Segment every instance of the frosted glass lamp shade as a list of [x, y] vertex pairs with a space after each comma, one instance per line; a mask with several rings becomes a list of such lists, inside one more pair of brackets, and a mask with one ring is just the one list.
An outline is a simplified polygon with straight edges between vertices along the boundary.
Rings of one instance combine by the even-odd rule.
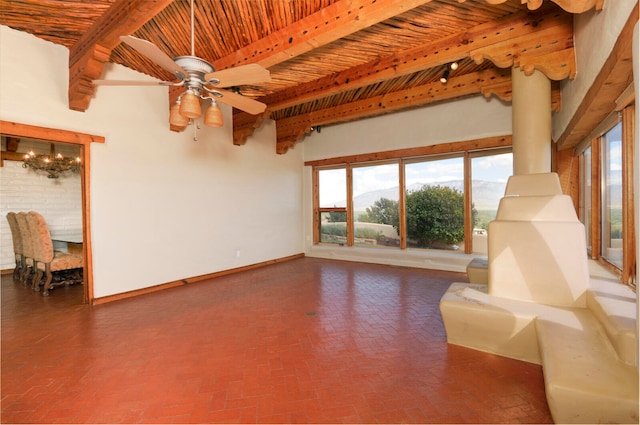
[[223, 127], [223, 119], [221, 111], [218, 105], [213, 101], [212, 104], [206, 109], [204, 120], [204, 124], [211, 127]]
[[170, 107], [169, 123], [176, 127], [186, 127], [189, 122], [188, 118], [179, 113], [180, 103], [175, 103]]
[[202, 113], [200, 102], [200, 98], [196, 95], [192, 93], [187, 92], [182, 96], [179, 110], [180, 114], [186, 117], [194, 119], [200, 117]]

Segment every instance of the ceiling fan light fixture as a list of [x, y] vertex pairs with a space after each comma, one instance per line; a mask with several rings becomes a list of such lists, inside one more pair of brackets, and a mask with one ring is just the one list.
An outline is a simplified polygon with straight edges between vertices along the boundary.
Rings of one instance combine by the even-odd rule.
[[204, 120], [204, 124], [211, 127], [223, 127], [223, 119], [221, 110], [215, 101], [216, 100], [212, 100], [211, 104], [206, 110]]
[[180, 103], [179, 109], [179, 113], [185, 117], [193, 119], [199, 118], [202, 114], [202, 111], [200, 103], [200, 98], [191, 90], [187, 90], [182, 97]]
[[178, 101], [171, 106], [170, 110], [169, 119], [169, 123], [173, 126], [181, 128], [185, 127], [189, 124], [189, 119], [181, 114], [179, 110], [180, 110], [180, 102]]

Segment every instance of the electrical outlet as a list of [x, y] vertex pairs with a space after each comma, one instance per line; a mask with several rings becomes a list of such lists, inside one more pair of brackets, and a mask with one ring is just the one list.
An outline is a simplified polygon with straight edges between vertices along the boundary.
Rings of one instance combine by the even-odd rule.
[[236, 250], [236, 258], [240, 258], [240, 250]]

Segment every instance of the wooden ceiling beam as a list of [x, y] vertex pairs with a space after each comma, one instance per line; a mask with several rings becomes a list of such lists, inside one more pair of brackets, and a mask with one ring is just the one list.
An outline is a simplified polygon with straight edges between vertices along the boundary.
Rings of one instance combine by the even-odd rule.
[[[469, 57], [475, 52], [478, 58], [484, 50], [497, 46], [497, 51], [491, 51], [493, 57], [513, 55], [514, 49], [527, 49], [535, 52], [538, 42], [535, 35], [541, 32], [551, 33], [553, 38], [562, 42], [547, 46], [544, 50], [545, 54], [553, 53], [554, 48], [558, 50], [573, 49], [573, 23], [571, 14], [559, 12], [556, 8], [555, 12], [544, 12], [540, 13], [526, 12], [504, 20], [484, 24], [432, 43], [427, 43], [423, 46], [406, 50], [314, 81], [296, 86], [261, 98], [271, 112], [363, 87], [397, 77], [442, 65]], [[527, 66], [538, 67], [534, 56], [530, 56]], [[527, 43], [523, 45], [513, 44], [514, 39]], [[575, 64], [571, 64], [571, 69], [575, 70]], [[544, 60], [543, 55], [538, 55]]]
[[111, 6], [70, 49], [69, 62], [69, 107], [74, 110], [85, 111], [88, 107], [95, 90], [92, 80], [100, 78], [105, 63], [108, 62], [111, 52], [120, 42], [120, 35], [130, 35], [170, 4], [174, 0], [116, 0]]
[[317, 12], [239, 50], [225, 57], [216, 60], [213, 64], [216, 69], [223, 69], [253, 63], [257, 63], [267, 68], [286, 61], [361, 30], [405, 12], [431, 1], [427, 0], [341, 0]]
[[307, 134], [312, 131], [312, 127], [345, 122], [382, 115], [387, 113], [419, 107], [455, 98], [484, 93], [484, 86], [494, 86], [508, 83], [511, 79], [511, 74], [509, 70], [497, 69], [492, 69], [448, 79], [446, 84], [439, 82], [431, 83], [346, 104], [276, 121], [277, 137], [277, 153], [284, 154]]
[[574, 51], [573, 33], [568, 31], [563, 27], [552, 27], [538, 31], [477, 49], [471, 51], [470, 55], [477, 64], [481, 64], [486, 58], [500, 68], [517, 67], [522, 68], [526, 75], [530, 75], [537, 69], [544, 73], [549, 79], [558, 80], [569, 78], [575, 78], [576, 70]]
[[265, 118], [264, 114], [253, 115], [242, 112], [233, 114], [233, 144], [237, 146], [241, 146], [245, 144], [248, 137], [252, 135], [255, 129], [259, 128], [262, 124]]

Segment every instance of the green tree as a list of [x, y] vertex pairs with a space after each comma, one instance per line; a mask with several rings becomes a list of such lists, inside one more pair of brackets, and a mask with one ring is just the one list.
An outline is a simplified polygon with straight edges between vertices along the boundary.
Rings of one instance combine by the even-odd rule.
[[[464, 239], [464, 197], [462, 192], [446, 186], [432, 186], [426, 185], [421, 189], [407, 194], [406, 201], [407, 237], [416, 241], [420, 247], [430, 247], [436, 242], [447, 244], [454, 244]], [[473, 223], [477, 218], [477, 211], [472, 207]]]
[[334, 212], [329, 212], [328, 221], [333, 223], [338, 222], [346, 222], [346, 212], [340, 212], [332, 211]]
[[399, 205], [398, 201], [394, 201], [386, 198], [380, 198], [372, 204], [372, 206], [366, 209], [366, 213], [359, 216], [359, 221], [364, 222], [392, 225], [397, 229], [397, 225], [399, 221]]

